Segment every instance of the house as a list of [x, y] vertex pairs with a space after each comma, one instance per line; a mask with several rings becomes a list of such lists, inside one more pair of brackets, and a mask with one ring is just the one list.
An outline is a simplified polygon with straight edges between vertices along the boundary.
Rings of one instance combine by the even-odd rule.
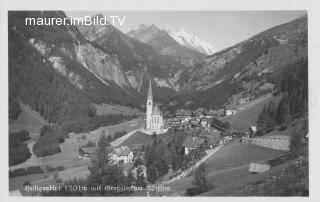
[[169, 127], [174, 128], [179, 128], [181, 124], [180, 120], [176, 118], [171, 119], [169, 121], [169, 125], [168, 123]]
[[201, 148], [199, 147], [203, 144], [205, 144], [205, 140], [204, 138], [200, 138], [195, 136], [187, 136], [185, 142], [184, 140], [183, 146], [185, 149], [185, 155], [188, 155], [190, 151], [196, 149]]
[[238, 104], [241, 105], [239, 104], [244, 104], [250, 101], [250, 97], [243, 97], [245, 98], [241, 98], [237, 101], [237, 105]]
[[200, 118], [200, 117], [204, 116], [204, 108], [198, 108], [198, 109], [194, 111], [195, 116]]
[[144, 148], [142, 144], [133, 144], [129, 146], [130, 150], [133, 152], [134, 158], [139, 157], [143, 157], [144, 155]]
[[211, 109], [212, 110], [206, 110], [205, 113], [206, 117], [209, 118], [216, 116], [217, 116], [217, 112]]
[[225, 108], [224, 113], [225, 116], [228, 116], [233, 115], [237, 113], [237, 110], [232, 108], [226, 109], [228, 108]]
[[113, 148], [111, 152], [109, 154], [110, 159], [115, 163], [122, 162], [125, 164], [127, 163], [131, 163], [133, 160], [133, 156], [134, 156], [132, 151], [131, 150], [128, 146], [121, 146], [117, 148]]
[[78, 157], [81, 158], [88, 158], [92, 156], [96, 153], [97, 148], [95, 147], [88, 147], [84, 148], [80, 148], [78, 151], [78, 155], [79, 153]]
[[190, 110], [178, 109], [175, 114], [176, 117], [179, 118], [183, 118], [181, 119], [187, 118], [191, 118], [192, 114], [192, 111]]
[[258, 129], [257, 130], [257, 126], [250, 126], [249, 129], [249, 138], [250, 138], [254, 137]]
[[270, 170], [270, 166], [269, 164], [261, 163], [250, 163], [249, 172], [258, 173], [265, 172]]
[[207, 128], [208, 126], [208, 122], [207, 118], [203, 117], [200, 119], [200, 123], [203, 128]]

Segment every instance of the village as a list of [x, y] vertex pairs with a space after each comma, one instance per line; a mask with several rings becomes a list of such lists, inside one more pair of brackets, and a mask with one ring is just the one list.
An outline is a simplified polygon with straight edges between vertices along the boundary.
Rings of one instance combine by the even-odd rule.
[[[199, 162], [210, 156], [215, 152], [223, 145], [235, 141], [241, 142], [243, 138], [253, 138], [258, 129], [254, 124], [245, 130], [232, 130], [229, 123], [220, 121], [219, 118], [235, 115], [237, 112], [236, 108], [229, 108], [225, 107], [219, 110], [207, 110], [203, 108], [199, 108], [195, 110], [178, 109], [173, 115], [166, 111], [163, 115], [158, 106], [158, 105], [153, 106], [153, 98], [151, 80], [150, 78], [149, 89], [147, 100], [145, 122], [145, 126], [137, 130], [136, 134], [143, 134], [149, 136], [161, 136], [165, 134], [174, 134], [178, 131], [184, 131], [186, 135], [180, 149], [183, 155], [188, 156], [192, 153], [200, 152], [200, 156], [195, 159], [183, 169], [169, 169], [168, 173], [158, 181], [162, 183], [171, 181], [175, 178], [183, 176], [195, 169], [199, 164]], [[141, 174], [147, 180], [147, 167], [144, 165], [145, 161], [145, 152], [147, 145], [143, 143], [133, 143], [135, 144], [126, 143], [125, 139], [130, 139], [130, 136], [124, 138], [115, 145], [111, 142], [107, 148], [109, 160], [110, 164], [121, 166], [123, 173], [127, 176], [130, 172], [137, 179]], [[92, 144], [86, 144], [79, 148], [78, 155], [80, 159], [88, 160], [96, 154], [97, 148], [97, 143]], [[237, 104], [243, 104], [249, 101], [249, 99], [240, 99]], [[134, 132], [131, 136], [135, 136]]]

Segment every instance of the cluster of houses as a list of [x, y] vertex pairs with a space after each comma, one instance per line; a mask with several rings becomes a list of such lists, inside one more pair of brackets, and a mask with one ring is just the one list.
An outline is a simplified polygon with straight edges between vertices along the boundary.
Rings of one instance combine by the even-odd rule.
[[183, 144], [185, 154], [188, 155], [191, 150], [195, 150], [201, 148], [199, 147], [203, 147], [205, 149], [212, 149], [221, 143], [221, 134], [219, 131], [215, 130], [213, 131], [203, 131], [198, 135], [187, 136]]
[[177, 110], [174, 116], [170, 116], [166, 119], [166, 123], [168, 127], [173, 128], [178, 128], [180, 129], [188, 127], [191, 128], [203, 128], [209, 130], [210, 130], [212, 118], [216, 117], [220, 117], [233, 115], [237, 113], [236, 109], [230, 109], [225, 107], [225, 108], [218, 110], [206, 110], [203, 108], [198, 108], [197, 110], [191, 111], [193, 110], [189, 110], [181, 109]]

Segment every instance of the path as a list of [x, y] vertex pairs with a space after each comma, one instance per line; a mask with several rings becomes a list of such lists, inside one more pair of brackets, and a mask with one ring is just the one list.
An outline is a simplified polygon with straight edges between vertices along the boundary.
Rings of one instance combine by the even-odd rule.
[[182, 178], [186, 176], [191, 172], [194, 170], [205, 161], [209, 158], [220, 149], [223, 145], [220, 145], [215, 148], [211, 150], [209, 150], [207, 155], [201, 159], [193, 166], [186, 171], [182, 173], [178, 176], [166, 182], [163, 183], [165, 184], [170, 183], [177, 180]]
[[138, 131], [139, 131], [139, 129], [135, 129], [137, 130], [134, 130], [121, 137], [110, 143], [110, 145], [114, 147], [118, 146], [124, 141], [130, 137], [132, 135]]

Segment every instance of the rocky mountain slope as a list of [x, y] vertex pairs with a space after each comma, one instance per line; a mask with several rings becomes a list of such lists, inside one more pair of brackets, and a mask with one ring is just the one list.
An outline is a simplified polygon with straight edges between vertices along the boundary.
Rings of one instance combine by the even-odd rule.
[[[274, 77], [280, 77], [276, 75], [282, 74], [287, 71], [293, 71], [294, 68], [288, 68], [292, 66], [300, 66], [300, 63], [308, 64], [302, 61], [306, 61], [308, 56], [307, 47], [307, 17], [304, 16], [295, 20], [275, 27], [258, 34], [240, 43], [207, 57], [202, 61], [191, 68], [182, 73], [177, 83], [177, 88], [186, 95], [178, 97], [175, 101], [179, 100], [184, 106], [190, 104], [195, 106], [220, 107], [227, 101], [229, 97], [242, 91], [251, 91], [255, 90], [260, 86], [267, 81], [274, 83], [280, 81], [274, 81]], [[307, 69], [307, 66], [302, 67]]]
[[[158, 53], [154, 48], [148, 45], [128, 36], [110, 24], [103, 26], [105, 25], [98, 26], [94, 25], [90, 26], [77, 26], [80, 31], [86, 39], [100, 47], [103, 51], [117, 56], [122, 69], [117, 78], [123, 78], [123, 86], [127, 86], [132, 88], [140, 95], [144, 96], [146, 92], [148, 79], [149, 80], [150, 75], [152, 77], [156, 94], [160, 100], [176, 93], [175, 82], [177, 79], [177, 74], [185, 69], [185, 66], [179, 62], [174, 60], [172, 57]], [[95, 17], [102, 17], [102, 14]], [[118, 84], [119, 84], [119, 81], [114, 81]]]
[[151, 46], [156, 50], [162, 55], [171, 56], [176, 61], [186, 66], [191, 66], [203, 59], [207, 55], [193, 48], [189, 48], [179, 43], [180, 41], [175, 40], [169, 33], [168, 31], [160, 29], [154, 25], [149, 26], [143, 24], [126, 33], [127, 35], [138, 40]]
[[[121, 72], [122, 68], [116, 55], [109, 54], [96, 47], [85, 39], [75, 26], [60, 26], [56, 25], [48, 26], [25, 26], [25, 17], [45, 18], [52, 17], [58, 17], [63, 18], [67, 16], [62, 12], [49, 11], [51, 12], [9, 12], [9, 95], [10, 101], [20, 100], [24, 103], [29, 105], [50, 122], [60, 122], [71, 118], [80, 117], [94, 116], [94, 109], [90, 106], [92, 102], [97, 103], [115, 103], [126, 105], [138, 106], [135, 96], [127, 90], [120, 87], [126, 83], [121, 83], [124, 78], [118, 78], [117, 72]], [[119, 85], [114, 80], [120, 81]]]

